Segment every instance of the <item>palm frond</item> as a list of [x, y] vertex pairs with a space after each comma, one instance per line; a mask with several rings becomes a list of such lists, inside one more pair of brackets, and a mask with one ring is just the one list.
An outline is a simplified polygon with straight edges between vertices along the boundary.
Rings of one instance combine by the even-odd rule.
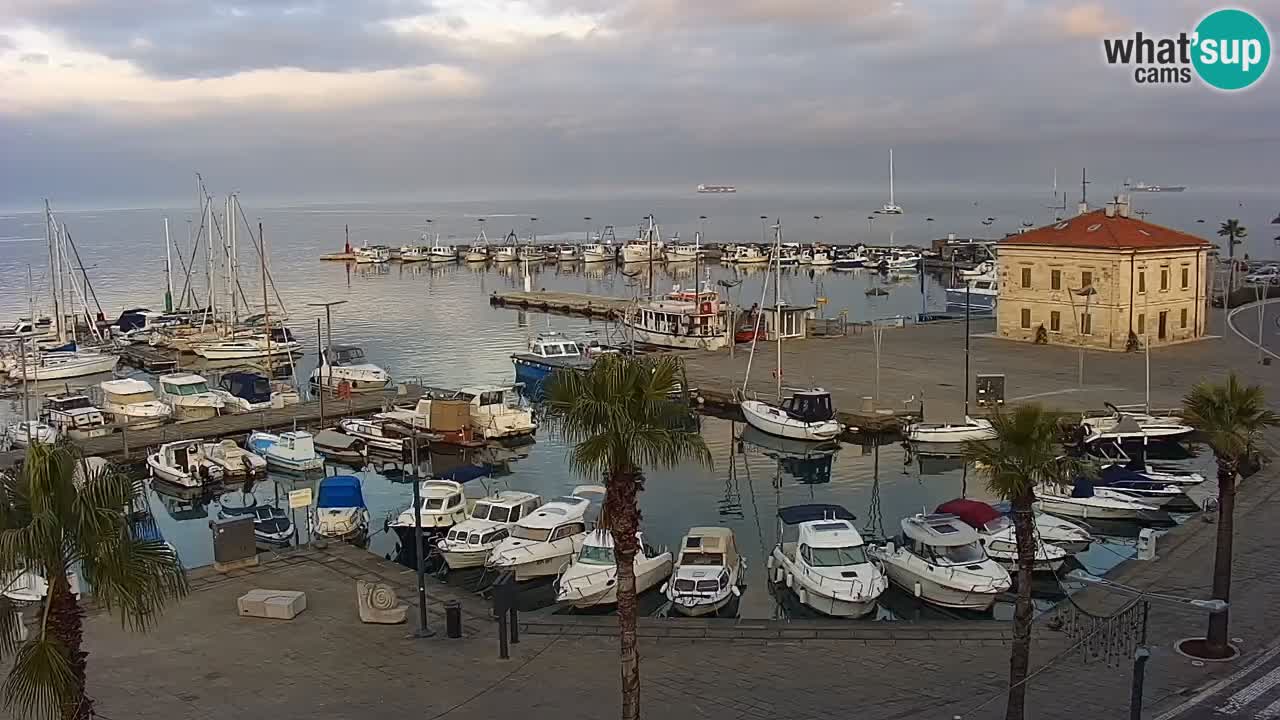
[[83, 557], [82, 566], [85, 578], [93, 589], [95, 599], [110, 611], [119, 613], [123, 626], [136, 630], [147, 630], [153, 625], [167, 601], [185, 596], [189, 590], [186, 575], [171, 546], [162, 541], [136, 539], [126, 534], [101, 542]]
[[0, 658], [11, 657], [20, 645], [23, 620], [14, 602], [6, 596], [0, 594]]
[[1020, 405], [1012, 410], [999, 410], [990, 417], [996, 438], [986, 441], [969, 441], [963, 446], [966, 460], [974, 464], [985, 479], [991, 492], [1002, 499], [1010, 501], [1034, 492], [1038, 486], [1065, 484], [1082, 471], [1077, 461], [1061, 456], [1057, 441], [1057, 425], [1055, 417], [1036, 404]]
[[1183, 400], [1182, 416], [1185, 422], [1198, 430], [1218, 458], [1237, 463], [1252, 451], [1262, 431], [1268, 428], [1280, 426], [1280, 416], [1266, 406], [1265, 391], [1258, 385], [1244, 386], [1233, 371], [1222, 384], [1205, 380], [1196, 384]]
[[13, 665], [2, 688], [6, 706], [15, 711], [17, 717], [42, 718], [60, 717], [62, 707], [79, 701], [80, 692], [76, 678], [68, 658], [67, 650], [52, 633], [42, 633], [24, 643], [15, 653]]
[[75, 497], [73, 518], [75, 522], [73, 537], [80, 547], [97, 543], [100, 539], [116, 536], [126, 524], [123, 509], [130, 506], [139, 488], [134, 480], [113, 466], [109, 465], [94, 471], [89, 472]]

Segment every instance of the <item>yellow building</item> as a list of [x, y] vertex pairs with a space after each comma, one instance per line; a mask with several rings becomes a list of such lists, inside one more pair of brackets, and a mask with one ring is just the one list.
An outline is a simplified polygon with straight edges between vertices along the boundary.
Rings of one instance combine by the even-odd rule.
[[1003, 239], [998, 244], [998, 280], [997, 327], [1000, 337], [1030, 342], [1036, 341], [1119, 351], [1138, 348], [1147, 337], [1153, 347], [1198, 339], [1205, 336], [1209, 280], [1207, 259], [1211, 244], [1193, 235], [1132, 218], [1127, 200], [1123, 195], [1102, 210], [1086, 212], [1062, 222]]

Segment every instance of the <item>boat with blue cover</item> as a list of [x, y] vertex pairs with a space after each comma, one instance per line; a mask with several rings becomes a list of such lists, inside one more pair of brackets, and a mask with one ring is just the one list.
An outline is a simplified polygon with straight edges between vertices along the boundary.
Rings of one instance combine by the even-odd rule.
[[556, 332], [547, 332], [540, 334], [530, 342], [528, 352], [511, 355], [515, 370], [516, 381], [523, 384], [527, 393], [536, 396], [541, 394], [542, 385], [551, 374], [558, 370], [585, 370], [590, 368], [594, 360], [588, 356], [581, 344]]
[[367, 535], [369, 526], [369, 512], [363, 496], [359, 478], [351, 475], [337, 475], [322, 479], [319, 483], [314, 507], [309, 519], [312, 534], [332, 539], [345, 540], [354, 540]]

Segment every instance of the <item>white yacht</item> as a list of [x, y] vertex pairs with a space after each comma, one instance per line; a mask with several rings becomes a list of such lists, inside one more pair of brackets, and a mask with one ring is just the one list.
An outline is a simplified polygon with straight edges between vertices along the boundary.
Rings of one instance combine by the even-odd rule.
[[209, 483], [222, 481], [223, 471], [221, 466], [210, 461], [204, 454], [204, 442], [200, 438], [166, 443], [160, 446], [157, 452], [147, 455], [147, 463], [152, 477], [185, 487], [197, 488]]
[[670, 580], [663, 588], [673, 610], [682, 615], [697, 617], [716, 614], [741, 594], [746, 582], [746, 561], [738, 552], [733, 530], [723, 527], [692, 527], [683, 538]]
[[343, 345], [330, 348], [322, 352], [319, 365], [311, 372], [310, 381], [313, 387], [324, 388], [335, 391], [345, 383], [352, 393], [374, 392], [384, 390], [392, 378], [384, 369], [368, 361], [362, 348], [350, 345]]
[[891, 147], [889, 150], [889, 201], [882, 205], [881, 209], [875, 212], [880, 214], [899, 215], [904, 213], [903, 208], [895, 202], [894, 193], [894, 170], [893, 151]]
[[[38, 444], [52, 444], [58, 439], [58, 430], [54, 427], [38, 420], [28, 420], [10, 424], [5, 430], [4, 439], [15, 448], [25, 448]], [[5, 443], [0, 443], [1, 447]]]
[[1159, 510], [1155, 505], [1115, 493], [1100, 493], [1089, 480], [1082, 478], [1077, 480], [1072, 488], [1044, 486], [1037, 490], [1037, 506], [1045, 512], [1085, 520], [1138, 520]]
[[597, 263], [610, 261], [615, 258], [615, 250], [614, 246], [600, 243], [592, 243], [583, 246], [582, 258], [585, 263]]
[[626, 314], [624, 325], [631, 330], [637, 343], [679, 349], [719, 350], [732, 342], [727, 329], [728, 320], [717, 293], [708, 286], [699, 291], [676, 289], [664, 298], [640, 303]]
[[9, 372], [11, 379], [16, 380], [38, 381], [73, 378], [109, 372], [113, 371], [120, 360], [118, 356], [93, 350], [74, 350], [76, 351], [41, 353], [27, 356], [24, 362], [13, 365]]
[[[968, 499], [955, 499], [938, 506], [936, 513], [954, 515], [971, 527], [979, 534], [981, 543], [990, 557], [1012, 573], [1018, 572], [1018, 555], [1016, 531], [1011, 517], [1003, 514], [987, 503]], [[1035, 561], [1033, 567], [1033, 572], [1055, 572], [1059, 570], [1070, 553], [1065, 549], [1052, 543], [1037, 532], [1035, 540]]]
[[202, 452], [209, 462], [221, 468], [223, 479], [236, 479], [255, 478], [265, 476], [268, 467], [267, 462], [263, 457], [243, 449], [237, 445], [235, 441], [228, 439], [215, 443], [205, 443], [202, 447]]
[[130, 378], [105, 381], [98, 386], [102, 394], [101, 408], [111, 422], [137, 430], [157, 427], [169, 420], [172, 414], [172, 408], [157, 400], [153, 387], [146, 381]]
[[61, 395], [48, 398], [45, 411], [45, 421], [63, 435], [77, 440], [81, 440], [109, 435], [112, 431], [102, 410], [94, 406], [88, 397], [80, 395]]
[[302, 473], [321, 470], [325, 461], [316, 451], [311, 433], [304, 431], [292, 431], [276, 434], [259, 431], [251, 432], [245, 443], [247, 448], [265, 459], [269, 467], [281, 471]]
[[[588, 534], [579, 552], [559, 576], [557, 583], [557, 601], [581, 609], [615, 605], [617, 601], [617, 564], [614, 552], [614, 540], [610, 531], [605, 529], [596, 529]], [[672, 553], [668, 551], [657, 551], [646, 544], [642, 534], [637, 533], [638, 548], [633, 559], [636, 595], [641, 594], [655, 588], [671, 575], [673, 564]]]
[[542, 497], [531, 493], [511, 490], [502, 490], [476, 502], [468, 518], [448, 529], [447, 534], [436, 543], [448, 568], [452, 570], [481, 567], [497, 545], [508, 537], [510, 527], [522, 518], [531, 514], [543, 505]]
[[253, 372], [229, 372], [220, 376], [217, 387], [211, 391], [222, 399], [224, 412], [241, 413], [256, 412], [272, 408], [277, 402], [280, 392], [273, 389], [270, 379], [263, 375]]
[[193, 373], [182, 372], [163, 375], [158, 377], [159, 388], [158, 399], [172, 408], [175, 420], [200, 420], [218, 416], [222, 411], [226, 403], [221, 396], [211, 391], [205, 378]]
[[513, 572], [516, 582], [558, 575], [582, 547], [589, 529], [588, 513], [592, 505], [590, 494], [603, 496], [604, 488], [600, 486], [580, 486], [570, 495], [555, 498], [520, 520], [509, 531], [509, 537], [500, 542], [486, 561], [486, 567], [499, 572]]
[[467, 518], [466, 501], [462, 485], [454, 480], [429, 479], [419, 483], [419, 495], [420, 503], [416, 509], [412, 504], [387, 525], [395, 531], [403, 547], [413, 546], [416, 527], [416, 522], [420, 522], [425, 537], [434, 537], [442, 535]]
[[729, 262], [741, 265], [761, 264], [768, 263], [770, 259], [769, 255], [760, 248], [753, 245], [737, 245], [733, 253], [725, 259]]
[[777, 405], [758, 400], [744, 400], [739, 404], [748, 424], [768, 434], [790, 439], [812, 441], [827, 441], [837, 438], [843, 430], [842, 424], [835, 420], [830, 394], [819, 387], [811, 390], [795, 391], [793, 395], [786, 397]]
[[981, 611], [989, 610], [999, 595], [1011, 587], [1012, 581], [1007, 571], [987, 555], [976, 531], [954, 515], [932, 515], [918, 514], [901, 520], [902, 535], [882, 546], [872, 546], [870, 555], [881, 562], [890, 580], [910, 594], [927, 602], [941, 607]]
[[300, 343], [291, 339], [279, 339], [263, 334], [253, 336], [236, 338], [206, 343], [194, 344], [190, 347], [193, 353], [210, 360], [221, 360], [261, 358], [300, 353], [302, 349]]
[[[779, 508], [778, 541], [767, 561], [775, 583], [782, 584], [797, 596], [800, 603], [826, 615], [837, 617], [862, 617], [873, 611], [880, 595], [887, 589], [888, 581], [884, 571], [869, 559], [865, 543], [853, 524], [854, 516], [839, 505], [808, 504]], [[787, 528], [796, 528], [794, 534]]]
[[976, 419], [966, 416], [963, 423], [911, 423], [904, 429], [907, 440], [916, 443], [962, 443], [968, 441], [982, 441], [994, 439], [996, 434], [991, 422], [985, 419]]

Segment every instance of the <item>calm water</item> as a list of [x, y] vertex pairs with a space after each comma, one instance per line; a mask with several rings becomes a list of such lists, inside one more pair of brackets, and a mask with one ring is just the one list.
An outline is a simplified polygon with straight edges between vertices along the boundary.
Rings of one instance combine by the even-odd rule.
[[[251, 224], [264, 223], [271, 270], [295, 331], [308, 343], [309, 352], [298, 360], [297, 376], [305, 378], [315, 363], [316, 302], [346, 300], [334, 310], [334, 341], [363, 345], [370, 358], [398, 377], [447, 386], [512, 380], [511, 353], [523, 350], [529, 338], [548, 327], [575, 335], [591, 330], [607, 341], [614, 331], [610, 324], [491, 308], [485, 299], [492, 292], [524, 285], [519, 267], [350, 266], [316, 261], [315, 256], [342, 248], [343, 224], [350, 224], [352, 241], [397, 245], [415, 242], [431, 218], [431, 231], [465, 244], [476, 234], [481, 216], [492, 243], [512, 228], [522, 236], [536, 230], [539, 242], [578, 242], [588, 226], [617, 225], [619, 241], [631, 238], [641, 217], [653, 211], [668, 236], [678, 230], [686, 239], [702, 224], [710, 241], [753, 241], [761, 239], [760, 214], [782, 218], [789, 241], [924, 245], [947, 232], [993, 238], [1027, 223], [1052, 221], [1045, 193], [979, 199], [955, 195], [913, 198], [904, 217], [865, 220], [878, 197], [844, 194], [760, 197], [741, 192], [734, 196], [639, 197], [586, 202], [573, 199], [514, 200], [443, 205], [255, 208], [242, 199]], [[650, 472], [642, 503], [647, 538], [651, 545], [673, 547], [689, 526], [720, 523], [733, 528], [750, 565], [748, 589], [740, 607], [746, 617], [772, 617], [780, 613], [764, 584], [764, 558], [776, 539], [776, 508], [800, 502], [836, 502], [849, 508], [869, 535], [895, 534], [899, 518], [962, 495], [984, 497], [982, 482], [956, 462], [907, 457], [897, 444], [876, 449], [845, 445], [834, 455], [798, 458], [740, 437], [742, 426], [707, 418], [702, 429], [716, 461], [712, 468], [687, 466]], [[172, 235], [190, 258], [187, 224], [192, 209], [62, 212], [104, 313], [112, 319], [125, 307], [163, 307], [164, 263], [163, 217], [169, 216]], [[918, 277], [886, 278], [862, 272], [803, 270], [786, 272], [781, 288], [784, 300], [808, 304], [823, 296], [828, 316], [845, 310], [854, 321], [943, 308], [945, 299], [935, 279], [923, 284]], [[467, 483], [471, 495], [506, 486], [554, 496], [588, 480], [569, 473], [563, 445], [545, 434], [527, 449], [468, 457], [434, 454], [424, 459], [423, 472], [447, 473], [464, 466], [482, 467], [489, 477]], [[1148, 219], [1209, 236], [1220, 217], [1238, 217], [1252, 230], [1247, 247], [1254, 256], [1272, 255], [1266, 224], [1274, 213], [1260, 198], [1190, 193], [1136, 198], [1151, 214]], [[47, 255], [42, 214], [0, 217], [0, 320], [27, 311], [27, 267], [31, 267], [38, 311], [47, 309]], [[217, 494], [183, 497], [172, 491], [150, 496], [162, 530], [192, 567], [212, 561], [207, 520], [217, 515]], [[624, 296], [647, 293], [649, 278], [580, 264], [535, 266], [532, 287]], [[410, 504], [411, 486], [391, 467], [359, 470], [375, 527]], [[712, 264], [710, 278], [727, 283], [729, 299], [744, 306], [760, 300], [763, 269], [739, 270]], [[258, 260], [242, 228], [240, 263], [243, 294], [260, 307]], [[1131, 544], [1121, 540], [1097, 547], [1080, 559], [1088, 569], [1099, 573], [1133, 552]], [[693, 281], [693, 267], [658, 267], [652, 283], [656, 291]], [[262, 501], [275, 501], [303, 483], [277, 476], [253, 488]], [[395, 554], [395, 534], [378, 532], [370, 541], [373, 552]], [[203, 247], [190, 284], [204, 297]], [[22, 413], [16, 399], [0, 403], [0, 422]], [[866, 289], [882, 284], [891, 294], [869, 298]], [[175, 291], [186, 284], [175, 255]], [[1187, 465], [1200, 468], [1206, 461], [1192, 458]]]

